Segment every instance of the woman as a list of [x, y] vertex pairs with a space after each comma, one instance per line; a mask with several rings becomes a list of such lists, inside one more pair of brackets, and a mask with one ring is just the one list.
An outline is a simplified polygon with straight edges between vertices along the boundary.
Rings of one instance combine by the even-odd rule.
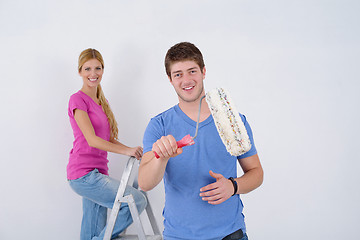
[[[83, 83], [81, 90], [71, 96], [69, 103], [68, 113], [75, 138], [67, 167], [67, 175], [70, 185], [74, 191], [83, 197], [83, 215], [81, 229], [81, 240], [91, 240], [103, 239], [104, 235], [107, 216], [107, 208], [112, 208], [119, 185], [119, 181], [108, 177], [107, 154], [108, 151], [129, 156], [134, 156], [139, 160], [142, 156], [142, 150], [141, 146], [130, 148], [117, 141], [118, 137], [118, 130], [116, 121], [102, 90], [100, 84], [104, 69], [104, 62], [100, 53], [94, 49], [86, 49], [80, 54], [78, 64], [79, 75], [82, 77]], [[115, 237], [131, 224], [132, 220], [130, 212], [127, 204], [122, 204], [113, 232], [113, 237]], [[146, 199], [141, 192], [127, 185], [125, 195], [132, 194], [135, 200], [139, 212], [143, 211], [146, 205]]]

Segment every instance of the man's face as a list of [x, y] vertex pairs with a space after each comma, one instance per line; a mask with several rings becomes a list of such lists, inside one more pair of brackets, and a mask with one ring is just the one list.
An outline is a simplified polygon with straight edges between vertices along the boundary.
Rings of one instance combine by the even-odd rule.
[[197, 63], [193, 61], [190, 60], [186, 61], [177, 62], [171, 65], [170, 70], [171, 70], [169, 79], [175, 90], [179, 98], [179, 101], [189, 102], [193, 102], [199, 99], [204, 91], [203, 82], [204, 77], [205, 79], [205, 71], [206, 73], [205, 66], [202, 71]]

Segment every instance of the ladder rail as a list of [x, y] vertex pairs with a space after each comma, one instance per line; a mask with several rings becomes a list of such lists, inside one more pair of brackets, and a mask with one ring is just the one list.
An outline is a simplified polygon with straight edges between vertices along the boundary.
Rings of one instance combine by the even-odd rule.
[[[151, 226], [154, 234], [153, 236], [146, 236], [141, 221], [139, 213], [137, 209], [136, 204], [132, 195], [124, 196], [125, 190], [127, 185], [133, 186], [135, 188], [140, 190], [138, 184], [137, 180], [137, 176], [132, 180], [130, 181], [131, 174], [133, 170], [134, 165], [137, 161], [135, 157], [130, 157], [123, 171], [120, 183], [113, 207], [111, 211], [103, 240], [109, 240], [111, 239], [116, 220], [122, 203], [128, 203], [128, 204], [132, 218], [137, 230], [137, 237], [134, 238], [140, 240], [152, 239], [161, 240], [162, 236], [158, 226], [149, 201], [146, 192], [142, 191], [147, 201], [147, 205], [145, 209]], [[126, 239], [126, 235], [124, 238], [120, 235], [120, 239]], [[128, 236], [133, 239], [130, 235]]]
[[126, 187], [128, 184], [130, 177], [136, 158], [134, 157], [130, 157], [123, 171], [123, 173], [118, 190], [113, 207], [113, 208], [110, 215], [106, 229], [103, 240], [110, 240], [115, 224], [121, 205], [121, 201], [119, 201], [124, 195]]
[[148, 200], [147, 194], [144, 192], [145, 195], [148, 203], [145, 209], [149, 219], [153, 232], [156, 235], [160, 235], [161, 237], [161, 233], [158, 226], [154, 215], [152, 209], [150, 202]]
[[146, 238], [144, 230], [142, 226], [141, 220], [133, 197], [132, 195], [128, 195], [123, 198], [127, 198], [124, 200], [127, 201], [129, 206], [130, 211], [134, 222], [137, 228], [137, 232], [139, 239], [140, 240], [146, 240]]

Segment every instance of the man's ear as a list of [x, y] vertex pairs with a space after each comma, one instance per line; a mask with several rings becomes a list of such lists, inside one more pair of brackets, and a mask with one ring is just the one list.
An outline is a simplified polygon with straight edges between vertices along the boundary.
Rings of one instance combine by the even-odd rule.
[[206, 71], [206, 69], [204, 65], [202, 72], [203, 74], [203, 79], [205, 79]]
[[168, 76], [168, 78], [170, 82], [171, 84], [172, 82], [171, 76]]

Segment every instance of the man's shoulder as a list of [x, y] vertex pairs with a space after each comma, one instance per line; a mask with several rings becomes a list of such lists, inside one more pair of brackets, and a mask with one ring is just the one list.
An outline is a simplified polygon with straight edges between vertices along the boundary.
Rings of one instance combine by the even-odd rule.
[[162, 129], [165, 128], [170, 125], [176, 124], [177, 121], [176, 105], [158, 114], [150, 119], [148, 126], [148, 128], [158, 128]]
[[176, 105], [158, 114], [151, 119], [155, 119], [154, 120], [164, 119], [170, 116], [173, 116], [176, 112], [175, 107], [176, 109]]

